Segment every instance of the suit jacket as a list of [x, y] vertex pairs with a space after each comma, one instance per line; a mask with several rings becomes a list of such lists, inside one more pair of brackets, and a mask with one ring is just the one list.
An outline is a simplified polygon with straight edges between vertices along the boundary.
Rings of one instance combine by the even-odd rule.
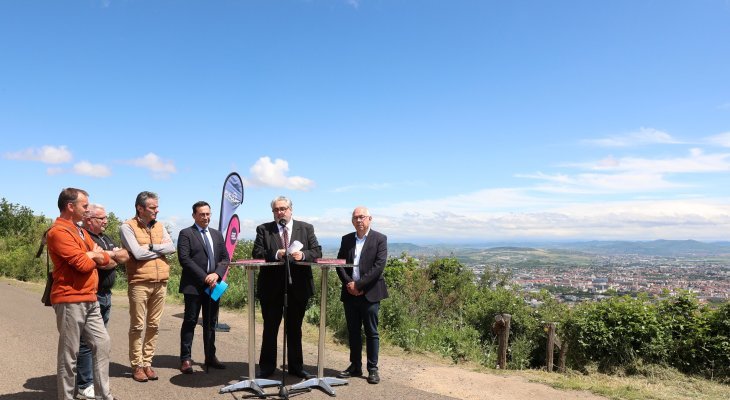
[[[363, 291], [367, 301], [376, 302], [388, 297], [388, 293], [383, 274], [387, 259], [387, 236], [371, 229], [361, 250], [359, 261], [359, 266], [360, 279], [355, 282], [356, 289]], [[356, 244], [356, 233], [354, 232], [342, 237], [340, 248], [337, 255], [337, 259], [346, 259], [348, 264], [354, 264]], [[346, 284], [353, 281], [353, 268], [335, 268], [342, 283], [341, 300], [346, 301], [355, 297], [347, 292]]]
[[[208, 258], [207, 251], [202, 235], [195, 224], [180, 231], [177, 243], [177, 255], [182, 268], [182, 273], [180, 283], [179, 292], [185, 294], [198, 295], [202, 295], [207, 287], [204, 280], [207, 275]], [[219, 275], [219, 282], [225, 274], [230, 260], [222, 234], [217, 230], [208, 227], [212, 241], [211, 245], [213, 249], [216, 264], [213, 272]]]
[[[264, 259], [268, 262], [286, 261], [276, 259], [276, 252], [284, 247], [279, 232], [278, 224], [274, 221], [257, 226], [256, 233], [252, 254], [253, 258]], [[285, 266], [271, 266], [260, 268], [257, 287], [257, 297], [262, 301], [283, 301], [283, 294], [285, 278]], [[288, 290], [288, 294], [300, 302], [306, 302], [314, 294], [314, 283], [310, 266], [299, 264], [289, 257], [292, 282]], [[321, 247], [318, 242], [312, 225], [301, 221], [294, 220], [292, 230], [290, 234], [290, 244], [296, 240], [303, 243], [304, 262], [313, 262], [318, 258], [322, 257]]]

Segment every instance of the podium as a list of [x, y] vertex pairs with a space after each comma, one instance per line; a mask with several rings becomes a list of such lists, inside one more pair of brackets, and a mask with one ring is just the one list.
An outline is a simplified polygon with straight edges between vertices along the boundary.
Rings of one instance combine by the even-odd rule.
[[[271, 266], [281, 266], [283, 262], [266, 262], [262, 260], [243, 260], [229, 263], [232, 265], [239, 265], [245, 268], [247, 273], [247, 283], [248, 291], [247, 295], [248, 307], [248, 355], [249, 361], [248, 366], [249, 374], [247, 379], [220, 389], [220, 394], [244, 390], [253, 391], [260, 398], [268, 395], [263, 391], [263, 387], [280, 386], [282, 381], [267, 379], [255, 379], [256, 354], [255, 349], [255, 298], [254, 271], [259, 268]], [[324, 376], [324, 367], [326, 360], [325, 350], [328, 274], [331, 268], [336, 267], [353, 268], [355, 265], [341, 263], [336, 260], [324, 259], [318, 262], [297, 262], [297, 264], [320, 268], [321, 272], [320, 321], [318, 344], [317, 377], [296, 384], [291, 387], [291, 391], [312, 388], [319, 388], [331, 396], [336, 395], [332, 386], [345, 385], [349, 382], [345, 379]]]
[[335, 392], [332, 386], [344, 385], [349, 384], [347, 380], [334, 377], [324, 377], [324, 366], [326, 361], [325, 350], [326, 324], [326, 315], [328, 280], [328, 273], [331, 267], [336, 267], [353, 268], [354, 264], [345, 264], [333, 259], [322, 259], [316, 262], [300, 262], [299, 264], [309, 265], [313, 267], [319, 267], [321, 271], [320, 322], [319, 331], [317, 369], [317, 377], [302, 382], [294, 385], [290, 388], [293, 390], [309, 388], [319, 388], [331, 396], [336, 396]]
[[255, 302], [254, 295], [255, 291], [254, 278], [254, 271], [262, 267], [282, 265], [282, 262], [266, 262], [263, 260], [249, 260], [247, 261], [241, 261], [231, 262], [230, 265], [239, 265], [244, 267], [247, 273], [248, 291], [247, 295], [248, 309], [248, 379], [239, 382], [219, 389], [220, 394], [243, 390], [250, 390], [260, 397], [267, 396], [263, 389], [264, 387], [279, 386], [282, 381], [267, 379], [255, 379], [256, 354], [255, 345]]

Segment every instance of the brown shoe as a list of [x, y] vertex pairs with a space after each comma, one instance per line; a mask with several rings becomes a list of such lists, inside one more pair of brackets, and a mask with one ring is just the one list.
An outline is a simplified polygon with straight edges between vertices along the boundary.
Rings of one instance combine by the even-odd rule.
[[181, 364], [180, 371], [184, 374], [192, 374], [193, 372], [192, 364], [192, 360], [183, 360]]
[[147, 382], [148, 378], [144, 371], [143, 367], [138, 366], [134, 368], [132, 376], [132, 377], [135, 381], [140, 382]]
[[151, 366], [145, 366], [143, 369], [144, 372], [146, 376], [149, 380], [158, 380], [158, 376]]

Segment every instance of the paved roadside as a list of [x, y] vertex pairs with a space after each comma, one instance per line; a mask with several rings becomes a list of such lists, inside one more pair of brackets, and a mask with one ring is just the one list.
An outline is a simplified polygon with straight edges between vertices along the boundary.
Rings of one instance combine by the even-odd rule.
[[[241, 380], [248, 370], [246, 315], [222, 310], [220, 319], [231, 326], [231, 331], [217, 335], [218, 357], [229, 367], [225, 370], [212, 370], [206, 375], [201, 364], [194, 364], [194, 375], [184, 375], [179, 372], [179, 333], [183, 306], [168, 303], [161, 323], [158, 347], [153, 364], [161, 379], [139, 384], [132, 380], [128, 363], [128, 346], [127, 333], [129, 321], [127, 299], [123, 294], [113, 295], [113, 307], [109, 327], [112, 343], [110, 371], [112, 392], [118, 399], [234, 399], [251, 398], [250, 392], [244, 391], [219, 395], [219, 388]], [[0, 368], [0, 400], [56, 399], [56, 354], [58, 335], [52, 308], [43, 306], [40, 302], [42, 286], [0, 278], [0, 354], [4, 355]], [[602, 399], [597, 396], [580, 392], [563, 392], [516, 377], [502, 376], [479, 373], [444, 364], [431, 363], [424, 359], [381, 355], [381, 384], [369, 385], [363, 378], [351, 379], [348, 385], [335, 387], [336, 397], [359, 400], [382, 399], [515, 399], [534, 400], [540, 398], [582, 399]], [[348, 364], [347, 350], [342, 346], [328, 344], [325, 376], [333, 376]], [[317, 356], [316, 340], [310, 338], [303, 344], [305, 365], [308, 371], [315, 373]], [[197, 363], [203, 360], [201, 330], [198, 326], [193, 346], [193, 357]], [[331, 398], [325, 392], [316, 389], [311, 392], [289, 396], [304, 400]], [[267, 393], [277, 394], [277, 388], [267, 388]], [[257, 345], [260, 345], [260, 327], [257, 327]], [[296, 382], [291, 378], [287, 378], [288, 385]]]

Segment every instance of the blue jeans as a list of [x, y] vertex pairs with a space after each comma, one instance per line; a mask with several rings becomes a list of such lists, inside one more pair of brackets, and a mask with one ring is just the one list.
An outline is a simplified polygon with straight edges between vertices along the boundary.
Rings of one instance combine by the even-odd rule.
[[[77, 361], [77, 372], [76, 379], [77, 387], [84, 389], [93, 384], [93, 364], [92, 351], [84, 341], [83, 336], [80, 341], [80, 344]], [[108, 324], [111, 310], [111, 292], [97, 293], [97, 300], [99, 304], [102, 318], [105, 328]]]
[[371, 303], [363, 296], [349, 297], [343, 302], [348, 331], [348, 339], [350, 350], [350, 361], [352, 366], [356, 369], [362, 369], [362, 338], [361, 327], [364, 328], [366, 339], [367, 371], [378, 370], [379, 336], [377, 327], [378, 323], [379, 302]]

